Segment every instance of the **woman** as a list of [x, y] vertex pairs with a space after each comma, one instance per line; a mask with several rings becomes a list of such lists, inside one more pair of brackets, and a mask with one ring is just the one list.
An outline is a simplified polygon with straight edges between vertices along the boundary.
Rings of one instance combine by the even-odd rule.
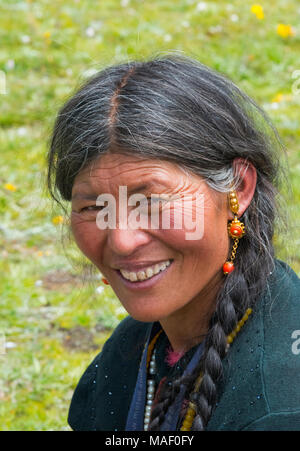
[[[50, 191], [55, 199], [72, 202], [71, 227], [78, 247], [99, 270], [129, 314], [121, 323], [82, 377], [74, 393], [69, 414], [69, 423], [74, 430], [230, 430], [300, 429], [300, 359], [295, 342], [299, 328], [299, 279], [289, 266], [275, 258], [273, 249], [274, 221], [278, 219], [277, 192], [282, 172], [279, 162], [281, 148], [276, 132], [261, 109], [229, 80], [198, 62], [184, 56], [169, 55], [144, 62], [131, 62], [106, 68], [85, 83], [62, 108], [57, 117], [48, 158], [49, 166], [48, 178]], [[139, 202], [139, 228], [133, 207]], [[107, 202], [100, 201], [98, 196], [105, 194]], [[197, 233], [189, 236], [193, 224]], [[109, 221], [104, 226], [105, 213]]]

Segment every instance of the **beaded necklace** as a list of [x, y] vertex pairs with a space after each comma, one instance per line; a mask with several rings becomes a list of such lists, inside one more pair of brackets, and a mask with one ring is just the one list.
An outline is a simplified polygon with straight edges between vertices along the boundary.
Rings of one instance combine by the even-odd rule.
[[152, 406], [155, 393], [155, 382], [156, 366], [155, 357], [156, 351], [154, 348], [156, 342], [162, 332], [162, 328], [155, 336], [148, 346], [147, 359], [146, 368], [149, 369], [149, 378], [147, 378], [147, 389], [146, 404], [144, 418], [144, 430], [148, 430], [150, 419]]
[[[162, 328], [155, 336], [150, 343], [148, 347], [146, 368], [149, 369], [149, 376], [147, 379], [147, 388], [146, 403], [144, 417], [144, 430], [147, 431], [149, 426], [150, 419], [154, 396], [155, 396], [155, 379], [156, 370], [155, 355], [156, 351], [154, 347], [162, 331]], [[180, 431], [188, 431], [191, 429], [196, 413], [196, 405], [190, 400], [186, 414], [181, 426]], [[237, 324], [235, 328], [227, 337], [227, 343], [226, 354], [231, 344], [242, 327], [247, 320], [249, 316], [252, 312], [252, 308], [248, 308], [245, 314]], [[193, 393], [197, 393], [200, 387], [203, 376], [201, 372], [195, 383]]]

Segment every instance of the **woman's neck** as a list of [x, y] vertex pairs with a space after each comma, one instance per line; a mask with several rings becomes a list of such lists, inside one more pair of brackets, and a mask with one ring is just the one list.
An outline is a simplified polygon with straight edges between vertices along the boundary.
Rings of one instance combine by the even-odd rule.
[[185, 353], [194, 346], [202, 342], [209, 329], [209, 322], [216, 308], [216, 298], [224, 279], [223, 280], [222, 274], [217, 274], [201, 292], [180, 310], [175, 312], [167, 318], [160, 320], [161, 325], [168, 338], [174, 352], [179, 353]]

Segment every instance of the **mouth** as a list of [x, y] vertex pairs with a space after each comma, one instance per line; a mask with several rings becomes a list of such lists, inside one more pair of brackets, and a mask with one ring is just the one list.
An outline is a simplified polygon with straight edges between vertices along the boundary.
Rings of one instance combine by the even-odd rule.
[[[153, 273], [153, 275], [150, 274], [142, 276], [143, 275], [138, 273], [138, 276], [133, 277], [131, 272], [131, 280], [129, 280], [129, 274], [126, 274], [127, 278], [123, 276], [120, 270], [115, 270], [115, 271], [120, 279], [124, 284], [127, 287], [134, 290], [138, 290], [152, 287], [154, 285], [159, 282], [163, 278], [164, 278], [169, 271], [172, 266], [174, 260], [170, 259], [168, 265], [161, 265], [157, 274]], [[144, 280], [140, 280], [139, 281], [140, 277], [146, 277]]]

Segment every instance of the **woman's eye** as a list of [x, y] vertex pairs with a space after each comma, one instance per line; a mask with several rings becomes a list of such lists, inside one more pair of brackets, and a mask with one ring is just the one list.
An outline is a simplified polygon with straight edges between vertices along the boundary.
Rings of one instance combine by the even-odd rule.
[[149, 197], [145, 200], [147, 200], [147, 203], [141, 203], [140, 207], [144, 207], [150, 209], [151, 207], [154, 208], [154, 212], [155, 211], [159, 208], [163, 207], [163, 206], [167, 201], [167, 200], [162, 198], [156, 197]]
[[101, 206], [93, 205], [91, 206], [87, 206], [80, 209], [80, 212], [86, 212], [101, 211], [99, 210], [104, 207]]

